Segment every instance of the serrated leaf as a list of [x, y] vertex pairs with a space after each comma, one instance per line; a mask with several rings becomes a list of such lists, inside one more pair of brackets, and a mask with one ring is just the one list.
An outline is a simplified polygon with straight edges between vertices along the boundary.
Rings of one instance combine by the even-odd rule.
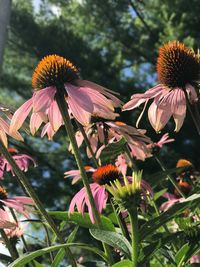
[[122, 137], [119, 141], [111, 143], [110, 143], [104, 148], [99, 157], [102, 163], [106, 162], [107, 163], [115, 159], [116, 159], [117, 156], [122, 153], [124, 149], [124, 145], [125, 145], [127, 141]]
[[133, 265], [133, 263], [129, 260], [125, 260], [121, 261], [111, 266], [114, 267], [132, 267]]
[[[93, 228], [97, 228], [97, 225], [93, 224], [92, 223], [91, 221], [88, 213], [84, 213], [84, 215], [81, 214], [77, 212], [72, 213], [71, 212], [70, 217], [68, 212], [56, 211], [50, 211], [49, 214], [55, 219], [65, 221], [69, 223], [73, 223], [83, 227], [93, 229]], [[104, 216], [101, 216], [100, 215], [102, 224], [101, 225], [102, 229], [110, 231], [115, 231], [115, 228], [111, 220]]]
[[96, 239], [105, 243], [120, 250], [122, 252], [130, 259], [131, 259], [132, 248], [130, 244], [126, 238], [120, 234], [113, 232], [103, 230], [95, 229], [90, 229], [90, 232], [92, 236]]

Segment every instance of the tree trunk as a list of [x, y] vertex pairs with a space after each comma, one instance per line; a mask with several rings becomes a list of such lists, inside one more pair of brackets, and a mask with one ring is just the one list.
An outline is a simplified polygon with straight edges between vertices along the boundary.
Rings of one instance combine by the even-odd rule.
[[1, 74], [1, 70], [3, 61], [3, 56], [5, 44], [6, 43], [7, 33], [9, 22], [10, 16], [11, 4], [11, 0], [0, 0], [0, 72]]

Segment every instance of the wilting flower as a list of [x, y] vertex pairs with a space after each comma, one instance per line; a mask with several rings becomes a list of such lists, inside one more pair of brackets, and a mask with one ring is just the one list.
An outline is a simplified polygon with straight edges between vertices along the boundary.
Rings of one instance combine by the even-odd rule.
[[115, 180], [109, 184], [111, 185], [106, 185], [106, 189], [112, 194], [115, 200], [120, 206], [122, 209], [130, 211], [132, 208], [136, 208], [138, 206], [142, 207], [140, 208], [145, 208], [148, 198], [153, 196], [153, 192], [151, 187], [146, 181], [142, 180], [142, 171], [137, 171], [139, 172], [134, 172], [132, 176], [124, 176], [122, 181], [116, 180]]
[[[32, 162], [34, 166], [35, 167], [36, 167], [36, 163], [34, 159], [28, 155], [24, 154], [16, 154], [19, 152], [14, 148], [8, 148], [8, 150], [11, 154], [15, 154], [12, 156], [18, 166], [21, 170], [25, 172], [27, 171], [30, 164], [30, 162]], [[4, 157], [3, 155], [1, 156], [0, 157], [0, 179], [3, 179], [4, 172], [11, 172], [13, 176], [15, 175], [11, 165], [9, 163]]]
[[187, 48], [184, 44], [174, 41], [167, 44], [160, 48], [157, 63], [157, 71], [159, 84], [142, 94], [135, 94], [129, 102], [124, 105], [124, 110], [131, 110], [145, 103], [144, 108], [137, 122], [138, 124], [149, 100], [154, 99], [148, 110], [148, 118], [153, 128], [158, 132], [165, 127], [172, 115], [176, 124], [175, 131], [179, 131], [183, 123], [186, 113], [186, 95], [191, 105], [199, 99], [193, 85], [199, 81], [200, 68], [199, 59], [191, 49]]
[[18, 237], [22, 236], [24, 232], [20, 224], [14, 220], [9, 212], [10, 211], [4, 210], [0, 208], [0, 229], [2, 229], [4, 230], [8, 238]]
[[[92, 177], [93, 182], [90, 186], [91, 190], [95, 203], [98, 212], [101, 214], [104, 208], [105, 210], [108, 197], [108, 194], [106, 190], [105, 185], [110, 183], [115, 180], [120, 179], [120, 175], [118, 169], [114, 166], [110, 164], [97, 168], [95, 172], [93, 172]], [[69, 213], [73, 213], [75, 210], [75, 206], [82, 215], [86, 211], [88, 211], [92, 223], [96, 223], [95, 222], [92, 210], [85, 187], [84, 187], [74, 196], [70, 204], [69, 209]]]
[[[34, 205], [34, 201], [29, 197], [21, 196], [10, 198], [12, 197], [8, 197], [8, 195], [6, 191], [3, 187], [0, 186], [0, 212], [2, 212], [2, 209], [3, 211], [5, 207], [12, 208], [26, 217], [29, 218], [29, 207], [27, 206], [32, 206]], [[1, 216], [1, 213], [0, 214]]]
[[[149, 153], [149, 148], [148, 150], [147, 144], [152, 143], [151, 139], [145, 135], [146, 130], [137, 129], [122, 122], [116, 121], [117, 122], [108, 121], [106, 122], [97, 122], [90, 125], [84, 128], [86, 134], [91, 145], [91, 147], [97, 158], [101, 155], [100, 154], [105, 147], [105, 144], [119, 141], [121, 138], [125, 138], [127, 142], [128, 149], [130, 150], [130, 154], [137, 159], [143, 160], [147, 157]], [[76, 138], [78, 146], [82, 144], [84, 137], [79, 130], [76, 134]], [[87, 154], [90, 159], [91, 153], [87, 147]], [[99, 149], [97, 144], [101, 144], [102, 145]]]
[[114, 113], [114, 108], [121, 105], [121, 101], [110, 93], [111, 91], [101, 86], [89, 81], [81, 80], [77, 68], [68, 60], [62, 57], [55, 55], [51, 55], [43, 58], [39, 63], [34, 72], [32, 79], [32, 85], [35, 91], [31, 99], [27, 101], [15, 112], [11, 122], [10, 131], [12, 133], [16, 132], [22, 125], [29, 113], [32, 111], [30, 122], [30, 129], [32, 134], [35, 134], [43, 122], [48, 123], [43, 130], [43, 135], [47, 133], [50, 139], [63, 123], [63, 120], [56, 100], [59, 95], [65, 96], [66, 106], [69, 110], [69, 113], [80, 123], [85, 126], [89, 124], [90, 122], [91, 115], [102, 117], [108, 119], [114, 119], [118, 114]]

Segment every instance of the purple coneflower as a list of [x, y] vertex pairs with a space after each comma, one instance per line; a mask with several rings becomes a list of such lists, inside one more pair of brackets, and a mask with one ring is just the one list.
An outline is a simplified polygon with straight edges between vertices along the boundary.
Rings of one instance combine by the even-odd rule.
[[[92, 175], [92, 179], [94, 183], [90, 184], [91, 191], [99, 214], [101, 214], [104, 208], [105, 210], [108, 197], [108, 192], [106, 191], [105, 184], [109, 184], [115, 180], [120, 179], [120, 174], [117, 168], [111, 164], [97, 168]], [[94, 217], [92, 211], [91, 205], [88, 198], [87, 193], [85, 188], [82, 188], [74, 197], [71, 202], [69, 208], [69, 213], [73, 213], [75, 210], [75, 206], [82, 215], [86, 211], [88, 211], [92, 223], [95, 223]]]
[[23, 235], [24, 231], [20, 224], [14, 220], [9, 212], [9, 211], [1, 209], [0, 210], [0, 229], [3, 229], [5, 232], [7, 236], [7, 237], [11, 238], [15, 237], [19, 237]]
[[64, 95], [67, 107], [71, 116], [75, 118], [78, 122], [85, 126], [89, 125], [92, 113], [96, 116], [103, 117], [109, 119], [114, 119], [118, 114], [114, 113], [114, 108], [121, 106], [121, 101], [110, 93], [111, 91], [101, 86], [89, 81], [81, 80], [77, 68], [68, 60], [57, 55], [50, 55], [45, 57], [40, 61], [33, 74], [32, 80], [32, 84], [34, 91], [32, 98], [25, 102], [15, 113], [11, 121], [10, 132], [13, 133], [17, 131], [22, 125], [29, 113], [32, 111], [30, 122], [30, 128], [32, 135], [38, 130], [42, 123], [48, 123], [43, 130], [42, 135], [48, 134], [50, 140], [63, 123], [63, 120], [57, 104], [56, 98], [61, 91], [63, 96]]
[[[90, 141], [91, 147], [97, 158], [99, 157], [106, 144], [118, 141], [123, 137], [126, 139], [128, 147], [132, 156], [140, 160], [144, 160], [147, 156], [149, 152], [147, 145], [148, 144], [152, 143], [151, 139], [145, 135], [146, 130], [137, 129], [122, 122], [118, 121], [114, 122], [110, 121], [104, 122], [97, 122], [90, 125], [84, 128], [88, 139]], [[84, 137], [79, 130], [76, 134], [76, 138], [78, 146], [82, 144]], [[87, 154], [90, 159], [91, 153], [87, 147]], [[99, 149], [98, 147], [99, 142], [102, 145]]]
[[[34, 159], [28, 155], [24, 154], [16, 154], [19, 152], [14, 148], [8, 148], [8, 152], [15, 155], [12, 156], [18, 166], [21, 170], [25, 172], [27, 171], [30, 164], [30, 162], [32, 162], [34, 167], [38, 166], [37, 165]], [[11, 166], [6, 159], [2, 156], [0, 156], [0, 179], [4, 179], [3, 174], [4, 176], [4, 172], [11, 172], [13, 176], [15, 175]]]
[[148, 110], [148, 117], [151, 124], [157, 133], [158, 132], [165, 127], [172, 115], [176, 124], [175, 131], [178, 132], [182, 126], [186, 113], [186, 95], [191, 105], [192, 104], [198, 101], [198, 96], [193, 85], [199, 81], [200, 67], [198, 56], [190, 49], [183, 44], [176, 41], [166, 44], [160, 48], [157, 63], [157, 71], [159, 84], [142, 94], [135, 94], [129, 102], [124, 105], [123, 110], [131, 110], [145, 103], [144, 108], [137, 122], [138, 124], [149, 100], [154, 99]]
[[[34, 205], [34, 201], [29, 197], [21, 196], [10, 198], [12, 197], [8, 197], [8, 195], [6, 191], [3, 187], [0, 186], [0, 212], [3, 210], [5, 210], [5, 207], [12, 208], [26, 217], [29, 218], [29, 207], [27, 206], [32, 206]], [[1, 212], [0, 214], [1, 216]]]

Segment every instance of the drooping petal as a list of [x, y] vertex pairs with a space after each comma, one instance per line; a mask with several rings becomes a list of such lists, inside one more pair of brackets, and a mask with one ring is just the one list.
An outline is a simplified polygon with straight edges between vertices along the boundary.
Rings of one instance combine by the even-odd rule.
[[82, 87], [78, 87], [67, 83], [65, 84], [65, 88], [70, 99], [73, 99], [73, 102], [83, 110], [84, 110], [89, 113], [92, 113], [94, 109], [93, 103], [91, 98], [89, 95], [89, 94], [86, 89]]
[[88, 112], [81, 108], [74, 99], [69, 96], [68, 99], [68, 101], [69, 107], [74, 117], [84, 126], [85, 126], [89, 125], [91, 116], [91, 113]]
[[54, 100], [51, 105], [48, 112], [49, 121], [51, 125], [53, 130], [56, 132], [60, 127], [63, 123], [63, 120], [59, 109], [56, 101]]
[[172, 111], [176, 127], [175, 126], [175, 131], [178, 132], [182, 126], [186, 115], [186, 101], [184, 93], [181, 89], [176, 89], [178, 90], [174, 90], [173, 96], [172, 107]]
[[95, 83], [85, 80], [77, 80], [77, 84], [81, 86], [88, 87], [97, 91], [106, 96], [112, 100], [114, 108], [115, 107], [120, 107], [122, 103], [121, 100], [120, 100], [112, 94], [120, 94], [118, 93], [113, 91], [99, 85]]
[[17, 132], [20, 128], [24, 122], [31, 110], [33, 105], [33, 101], [32, 98], [27, 101], [18, 109], [17, 110], [14, 114], [11, 121], [10, 126], [10, 130], [9, 128], [10, 135]]
[[50, 106], [54, 99], [56, 92], [56, 88], [52, 86], [50, 86], [35, 92], [33, 95], [32, 100], [33, 98], [33, 112], [37, 113], [38, 112], [43, 112], [45, 113]]
[[49, 121], [43, 128], [42, 132], [41, 133], [41, 137], [44, 137], [45, 134], [47, 134], [49, 140], [52, 140], [55, 133], [55, 131], [53, 130], [51, 125]]
[[38, 114], [40, 113], [34, 113], [31, 115], [30, 122], [30, 130], [32, 135], [36, 135], [35, 134], [41, 125], [43, 121], [40, 115]]

